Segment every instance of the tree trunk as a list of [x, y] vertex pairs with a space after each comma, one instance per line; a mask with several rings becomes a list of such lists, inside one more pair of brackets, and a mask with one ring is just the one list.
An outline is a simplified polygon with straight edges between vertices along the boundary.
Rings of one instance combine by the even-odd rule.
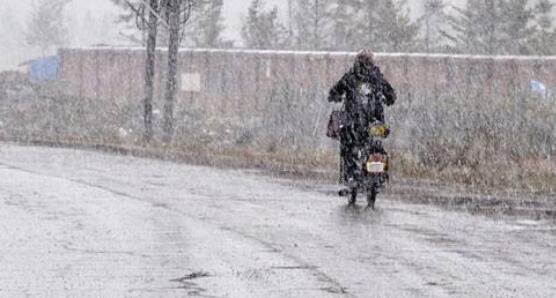
[[164, 136], [163, 140], [166, 144], [172, 141], [174, 126], [174, 117], [173, 112], [176, 93], [177, 81], [178, 53], [180, 40], [180, 12], [181, 0], [169, 0], [169, 34], [168, 66], [168, 75], [166, 87], [164, 110], [164, 124], [163, 122]]
[[157, 15], [153, 12], [158, 10], [157, 4], [158, 0], [150, 0], [150, 5], [152, 9], [149, 14], [148, 25], [148, 29], [146, 61], [145, 84], [144, 113], [144, 123], [145, 127], [144, 136], [145, 143], [151, 142], [153, 135], [152, 114], [153, 108], [154, 86], [155, 63], [156, 55], [157, 25]]

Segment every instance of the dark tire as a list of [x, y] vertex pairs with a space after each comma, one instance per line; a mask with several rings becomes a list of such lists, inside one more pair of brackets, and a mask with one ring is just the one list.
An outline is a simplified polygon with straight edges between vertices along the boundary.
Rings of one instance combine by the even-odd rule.
[[355, 205], [357, 198], [357, 188], [352, 188], [350, 196], [348, 199], [348, 204], [351, 205]]
[[375, 188], [374, 187], [370, 189], [367, 194], [367, 198], [368, 208], [375, 209], [375, 203], [377, 195], [377, 192]]
[[346, 182], [345, 175], [344, 170], [345, 172], [345, 167], [343, 158], [340, 155], [339, 166], [339, 175], [338, 180], [339, 184], [343, 184]]

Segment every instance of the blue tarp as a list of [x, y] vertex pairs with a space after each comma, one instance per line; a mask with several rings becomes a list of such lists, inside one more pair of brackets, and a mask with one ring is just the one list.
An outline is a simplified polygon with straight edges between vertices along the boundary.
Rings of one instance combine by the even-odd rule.
[[29, 69], [29, 79], [32, 81], [49, 81], [58, 79], [58, 74], [60, 62], [59, 56], [51, 56], [49, 57], [35, 59], [30, 62]]
[[531, 80], [530, 83], [530, 87], [531, 91], [538, 92], [545, 92], [546, 90], [546, 86], [541, 82], [535, 80]]
[[545, 98], [546, 98], [547, 94], [547, 88], [544, 83], [541, 82], [536, 80], [531, 80], [530, 83], [530, 90], [534, 93], [538, 94]]

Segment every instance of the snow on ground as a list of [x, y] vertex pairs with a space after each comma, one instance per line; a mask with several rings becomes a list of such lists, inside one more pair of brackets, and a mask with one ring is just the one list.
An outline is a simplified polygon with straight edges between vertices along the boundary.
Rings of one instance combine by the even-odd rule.
[[517, 220], [509, 218], [497, 220], [425, 206], [409, 205], [381, 196], [376, 213], [359, 208], [345, 208], [344, 202], [316, 190], [295, 188], [263, 176], [236, 170], [223, 170], [83, 151], [4, 145], [0, 148], [0, 296], [35, 296], [48, 297], [71, 296], [174, 296], [197, 295], [209, 297], [321, 297], [510, 296], [547, 297], [556, 295], [555, 251], [556, 246], [554, 226], [546, 222]]

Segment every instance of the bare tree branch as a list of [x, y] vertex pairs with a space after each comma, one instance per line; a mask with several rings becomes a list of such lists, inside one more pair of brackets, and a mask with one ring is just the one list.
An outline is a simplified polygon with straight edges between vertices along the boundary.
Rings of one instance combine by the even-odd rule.
[[149, 3], [148, 4], [146, 0], [140, 0], [141, 3], [139, 8], [137, 8], [128, 0], [123, 0], [136, 15], [143, 22], [141, 26], [138, 25], [139, 29], [144, 30], [146, 29], [143, 24], [147, 23], [147, 21], [144, 17], [145, 13], [144, 9], [146, 8], [149, 12], [154, 14], [157, 18], [160, 23], [167, 29], [169, 29], [169, 26], [167, 21], [161, 16], [159, 12], [151, 7]]

